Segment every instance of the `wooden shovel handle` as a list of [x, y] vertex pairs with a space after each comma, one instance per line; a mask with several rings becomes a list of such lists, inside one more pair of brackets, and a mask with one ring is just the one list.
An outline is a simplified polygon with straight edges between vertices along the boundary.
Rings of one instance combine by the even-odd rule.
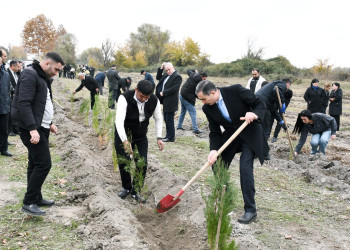
[[[293, 146], [291, 140], [290, 134], [288, 129], [287, 124], [284, 113], [280, 112], [282, 113], [282, 117], [284, 121], [284, 123], [287, 129], [286, 130], [289, 142], [290, 148], [292, 151], [293, 153], [294, 148], [293, 150]], [[280, 96], [278, 87], [276, 87], [276, 92], [279, 102], [280, 109], [281, 107], [282, 109], [282, 105]]]
[[[236, 131], [221, 147], [218, 151], [217, 156], [218, 157], [227, 147], [241, 132], [248, 124], [246, 120]], [[187, 182], [187, 184], [180, 190], [182, 190], [181, 194], [200, 176], [202, 172], [206, 170], [210, 165], [210, 163], [208, 162], [195, 174], [197, 175], [193, 176], [191, 180]], [[173, 199], [177, 199], [179, 196], [176, 195]], [[180, 193], [179, 191], [178, 195]]]

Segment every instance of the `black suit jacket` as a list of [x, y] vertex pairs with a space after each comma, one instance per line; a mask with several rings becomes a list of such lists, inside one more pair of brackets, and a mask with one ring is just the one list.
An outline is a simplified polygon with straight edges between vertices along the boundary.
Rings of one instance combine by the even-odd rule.
[[[255, 96], [252, 91], [241, 86], [238, 84], [227, 87], [219, 88], [220, 91], [230, 116], [231, 122], [227, 121], [222, 115], [216, 103], [212, 105], [205, 104], [202, 109], [206, 115], [209, 122], [210, 134], [209, 133], [210, 143], [210, 150], [218, 150], [240, 126], [245, 121], [241, 121], [240, 118], [245, 116], [246, 112], [254, 112], [259, 118], [264, 117], [265, 105], [257, 98]], [[268, 147], [267, 143], [263, 135], [263, 131], [260, 122], [260, 118], [249, 125], [240, 133], [240, 137], [255, 153], [262, 165], [264, 158], [264, 152]], [[240, 140], [236, 139], [230, 145], [234, 153], [241, 152], [240, 145]], [[224, 127], [225, 131], [222, 134], [220, 126]]]
[[80, 81], [82, 82], [81, 83], [80, 86], [74, 91], [79, 92], [84, 86], [90, 91], [92, 91], [97, 89], [98, 87], [98, 83], [93, 77], [86, 75], [85, 74], [85, 79]]
[[163, 94], [163, 96], [160, 96], [160, 92], [162, 92], [163, 85], [164, 81], [168, 76], [166, 73], [162, 74], [163, 70], [164, 69], [158, 68], [158, 73], [157, 71], [156, 79], [160, 81], [156, 87], [156, 95], [160, 101], [161, 104], [163, 104], [163, 112], [174, 112], [178, 110], [178, 103], [179, 99], [178, 97], [179, 93], [179, 89], [182, 82], [182, 78], [180, 74], [176, 71], [170, 76], [166, 83], [164, 87]]

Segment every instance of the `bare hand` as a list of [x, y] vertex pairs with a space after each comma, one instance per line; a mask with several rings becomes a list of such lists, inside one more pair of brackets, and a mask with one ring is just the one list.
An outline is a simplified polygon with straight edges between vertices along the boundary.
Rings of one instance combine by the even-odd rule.
[[96, 92], [99, 93], [99, 89], [97, 88], [96, 87]]
[[160, 139], [156, 141], [158, 142], [157, 143], [160, 151], [162, 151], [164, 148], [164, 142]]
[[31, 130], [30, 133], [31, 137], [30, 142], [33, 144], [37, 144], [39, 142], [40, 138], [40, 136], [37, 130]]
[[333, 141], [336, 137], [336, 135], [332, 135], [331, 138]]
[[245, 116], [246, 117], [240, 117], [240, 120], [245, 120], [248, 124], [252, 122], [257, 119], [258, 119], [258, 117], [255, 113], [251, 112], [247, 112]]
[[160, 92], [160, 96], [163, 96], [163, 92]]
[[53, 134], [57, 134], [57, 130], [58, 130], [56, 125], [52, 124], [50, 126], [50, 132], [55, 133]]
[[74, 96], [76, 93], [76, 91], [74, 91], [73, 94]]
[[217, 154], [218, 154], [217, 150], [211, 150], [208, 156], [208, 161], [210, 165], [214, 164], [216, 162], [217, 158]]
[[132, 147], [129, 141], [127, 140], [126, 139], [123, 143], [124, 148], [125, 152], [129, 154], [130, 155], [134, 154], [133, 153]]

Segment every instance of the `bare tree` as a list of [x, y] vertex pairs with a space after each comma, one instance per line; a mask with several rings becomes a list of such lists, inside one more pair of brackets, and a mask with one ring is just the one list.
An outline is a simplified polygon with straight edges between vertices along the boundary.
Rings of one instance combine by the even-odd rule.
[[242, 58], [259, 59], [261, 59], [264, 52], [264, 47], [259, 47], [257, 50], [255, 47], [256, 40], [250, 37], [248, 40], [247, 45], [247, 50], [246, 54], [242, 56]]
[[113, 54], [114, 56], [115, 50], [114, 52], [115, 43], [113, 42], [108, 38], [103, 42], [102, 41], [102, 46], [101, 50], [102, 50], [104, 62], [103, 60], [104, 67], [105, 66], [111, 61]]

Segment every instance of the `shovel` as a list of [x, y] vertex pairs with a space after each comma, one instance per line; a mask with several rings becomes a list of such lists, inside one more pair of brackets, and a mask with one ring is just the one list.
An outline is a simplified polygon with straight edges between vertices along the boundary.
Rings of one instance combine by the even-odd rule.
[[[208, 161], [192, 178], [175, 196], [173, 196], [169, 194], [164, 197], [157, 205], [156, 209], [157, 213], [163, 213], [169, 210], [175, 206], [175, 205], [181, 201], [179, 198], [187, 189], [201, 174], [204, 171], [211, 165]], [[236, 131], [225, 143], [225, 144], [221, 146], [217, 153], [218, 157], [226, 148], [241, 132], [241, 131], [249, 124], [245, 121]]]
[[[284, 121], [284, 123], [287, 129], [286, 130], [288, 137], [291, 153], [292, 155], [293, 153], [293, 147], [289, 131], [287, 125], [284, 113], [282, 113], [282, 117]], [[278, 88], [276, 86], [276, 91], [279, 102], [280, 109], [281, 107], [282, 109], [282, 105], [280, 96]]]

